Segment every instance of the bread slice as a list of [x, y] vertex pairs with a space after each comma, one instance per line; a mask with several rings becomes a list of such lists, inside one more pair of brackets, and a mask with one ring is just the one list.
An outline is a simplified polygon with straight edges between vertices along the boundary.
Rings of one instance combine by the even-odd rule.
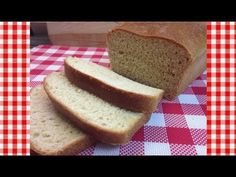
[[84, 133], [72, 124], [66, 119], [60, 113], [56, 111], [44, 90], [43, 85], [36, 87], [32, 89], [30, 93], [31, 103], [31, 122], [30, 124], [31, 128], [30, 139], [31, 149], [37, 153], [41, 155], [73, 155], [95, 143], [94, 139], [88, 135]]
[[206, 69], [206, 23], [199, 22], [163, 23], [125, 23], [122, 25], [116, 27], [108, 32], [107, 39], [108, 52], [111, 62], [112, 70], [124, 76], [141, 83], [154, 87], [162, 89], [165, 91], [164, 96], [168, 99], [174, 99], [179, 94], [186, 89], [188, 85]]
[[164, 91], [160, 89], [153, 88], [139, 83], [126, 78], [104, 67], [100, 66], [96, 64], [81, 60], [76, 58], [69, 57], [65, 59], [65, 73], [68, 79], [73, 83], [83, 89], [91, 93], [92, 93], [108, 102], [125, 109], [138, 112], [145, 112], [150, 113], [155, 111], [159, 102], [163, 95]]
[[63, 72], [55, 72], [48, 75], [44, 80], [44, 86], [45, 90], [55, 106], [58, 110], [69, 118], [80, 128], [97, 139], [105, 143], [112, 144], [122, 144], [127, 143], [135, 132], [149, 120], [150, 114], [139, 113], [135, 112], [128, 111], [115, 106], [86, 91], [79, 88], [73, 84], [68, 80]]

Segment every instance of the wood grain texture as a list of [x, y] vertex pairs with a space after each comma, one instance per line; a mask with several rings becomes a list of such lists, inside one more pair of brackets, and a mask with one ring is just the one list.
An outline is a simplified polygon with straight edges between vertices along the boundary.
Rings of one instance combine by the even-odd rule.
[[119, 24], [119, 22], [47, 22], [48, 35], [53, 45], [67, 45], [71, 46], [90, 47], [106, 47], [106, 35], [109, 29], [110, 29]]

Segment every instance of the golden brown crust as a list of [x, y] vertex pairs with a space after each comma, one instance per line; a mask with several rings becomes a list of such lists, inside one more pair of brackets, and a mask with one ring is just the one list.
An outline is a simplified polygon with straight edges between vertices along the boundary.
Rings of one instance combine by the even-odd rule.
[[[178, 93], [173, 93], [170, 98], [170, 99], [174, 99], [175, 96], [183, 92], [192, 81], [196, 79], [199, 75], [206, 70], [206, 52], [205, 52], [200, 56], [195, 61], [190, 64], [184, 73], [184, 74], [181, 80], [180, 79], [181, 83], [179, 85], [177, 92]], [[196, 67], [197, 66], [199, 67]]]
[[39, 155], [48, 156], [69, 155], [75, 155], [89, 147], [94, 144], [95, 144], [96, 140], [91, 137], [84, 137], [79, 140], [77, 140], [69, 144], [65, 147], [62, 149], [55, 151], [46, 151], [42, 149], [36, 145], [31, 141], [30, 146], [30, 147], [33, 151]]
[[140, 23], [124, 23], [121, 25], [116, 27], [109, 32], [108, 35], [113, 31], [119, 30], [123, 30], [127, 32], [133, 33], [140, 36], [147, 38], [152, 38], [165, 39], [170, 41], [174, 43], [188, 51], [192, 58], [190, 59], [194, 60], [201, 56], [202, 54], [206, 49], [206, 23], [204, 22], [150, 22], [146, 23], [142, 22]]
[[141, 117], [139, 122], [137, 122], [135, 126], [127, 132], [113, 132], [102, 128], [90, 123], [91, 122], [86, 122], [86, 119], [84, 119], [75, 114], [71, 109], [67, 107], [61, 102], [51, 94], [50, 90], [48, 89], [46, 81], [47, 79], [46, 77], [44, 80], [44, 88], [53, 104], [59, 112], [60, 112], [72, 121], [77, 126], [82, 130], [87, 133], [94, 138], [102, 142], [109, 144], [117, 145], [120, 144], [124, 144], [128, 142], [136, 131], [142, 127], [150, 118], [150, 114], [144, 114], [144, 112], [142, 117]]
[[150, 113], [155, 111], [159, 102], [162, 98], [164, 93], [164, 91], [159, 93], [161, 94], [151, 97], [149, 97], [144, 95], [133, 93], [123, 90], [114, 87], [104, 82], [79, 71], [70, 66], [65, 60], [64, 66], [65, 68], [65, 74], [68, 79], [69, 80], [74, 84], [82, 89], [94, 94], [99, 97], [108, 102], [122, 108], [136, 112], [139, 112]]

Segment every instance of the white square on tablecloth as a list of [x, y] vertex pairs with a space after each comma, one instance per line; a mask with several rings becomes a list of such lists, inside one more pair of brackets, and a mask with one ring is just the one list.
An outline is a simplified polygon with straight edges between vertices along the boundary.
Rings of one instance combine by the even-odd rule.
[[56, 53], [57, 51], [57, 49], [49, 49], [44, 53]]
[[108, 52], [104, 52], [103, 56], [108, 56]]
[[170, 147], [168, 143], [160, 143], [148, 142], [144, 142], [144, 149], [145, 155], [171, 155]]
[[61, 65], [49, 65], [46, 69], [46, 70], [50, 70], [57, 71], [59, 68], [60, 70]]
[[76, 51], [68, 50], [63, 54], [67, 54], [71, 55], [76, 53]]
[[199, 103], [195, 95], [186, 94], [182, 94], [178, 96], [179, 102], [182, 104], [199, 104]]
[[85, 51], [83, 55], [94, 55], [95, 51]]
[[206, 120], [206, 116], [192, 115], [184, 115], [186, 119], [186, 121], [188, 125], [189, 128], [204, 129], [206, 129], [206, 122], [207, 124]]
[[[8, 77], [7, 80], [8, 82], [12, 82], [13, 81], [13, 77]], [[12, 69], [12, 68], [11, 67], [11, 69]]]
[[195, 148], [197, 152], [197, 155], [206, 155], [206, 146], [199, 145], [195, 145]]
[[22, 39], [17, 39], [16, 43], [19, 45], [23, 44], [22, 43]]
[[[12, 143], [8, 143], [7, 146], [8, 149], [12, 149], [13, 148], [13, 144]], [[10, 155], [10, 154], [9, 153], [9, 155]]]
[[[13, 110], [13, 106], [12, 105], [8, 105], [7, 107], [8, 111], [12, 111]], [[8, 89], [8, 91], [9, 91], [9, 90]]]
[[108, 145], [101, 143], [98, 143], [95, 147], [93, 156], [94, 155], [119, 155], [119, 146], [116, 146]]
[[46, 56], [40, 56], [35, 59], [37, 60], [42, 60], [43, 61], [48, 59], [50, 57]]
[[36, 68], [36, 67], [40, 65], [36, 64], [32, 64], [31, 62], [30, 67], [31, 70]]
[[7, 134], [7, 138], [10, 140], [13, 139], [13, 134]]
[[99, 63], [109, 63], [111, 62], [107, 59], [101, 59], [100, 58]]
[[[13, 129], [13, 125], [9, 123], [7, 126], [8, 130], [12, 130]], [[13, 134], [8, 134], [11, 135]]]
[[58, 61], [64, 61], [65, 57], [59, 57], [55, 60]]
[[26, 149], [30, 149], [30, 143], [27, 143], [26, 145]]
[[43, 79], [47, 76], [45, 75], [40, 75], [36, 76], [33, 80], [34, 81], [43, 81]]
[[17, 143], [17, 147], [18, 149], [22, 149], [22, 143]]
[[150, 120], [144, 125], [153, 126], [165, 127], [165, 125], [164, 114], [160, 113], [152, 113]]
[[[7, 41], [9, 46], [9, 44], [12, 45], [13, 43], [13, 39], [8, 39]], [[9, 29], [8, 32], [9, 34]], [[12, 31], [12, 30], [11, 29], [11, 31]]]
[[17, 133], [19, 134], [17, 134], [17, 139], [22, 139], [22, 134]]

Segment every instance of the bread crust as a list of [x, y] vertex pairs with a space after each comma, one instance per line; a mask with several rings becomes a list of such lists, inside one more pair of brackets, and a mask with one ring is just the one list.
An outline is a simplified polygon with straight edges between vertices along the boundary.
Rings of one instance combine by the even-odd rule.
[[44, 88], [56, 109], [72, 121], [79, 128], [94, 138], [100, 141], [108, 144], [117, 145], [124, 144], [128, 142], [132, 137], [136, 131], [142, 127], [150, 118], [151, 114], [139, 113], [143, 115], [142, 116], [136, 123], [135, 125], [128, 130], [127, 131], [123, 131], [117, 132], [101, 128], [95, 124], [93, 124], [90, 122], [86, 121], [86, 119], [78, 115], [77, 116], [75, 112], [65, 105], [54, 96], [48, 88], [47, 83], [47, 76], [44, 80]]
[[188, 52], [191, 56], [192, 61], [195, 60], [202, 55], [202, 54], [206, 49], [206, 23], [204, 22], [174, 22], [176, 23], [170, 22], [164, 22], [160, 23], [160, 22], [156, 23], [150, 22], [142, 22], [138, 23], [124, 23], [115, 27], [109, 31], [107, 37], [113, 32], [118, 30], [125, 31], [129, 33], [135, 34], [141, 37], [155, 39], [164, 39], [166, 40], [174, 43]]
[[110, 103], [122, 108], [136, 112], [150, 113], [155, 111], [158, 105], [158, 104], [162, 98], [164, 93], [164, 91], [162, 92], [159, 88], [160, 92], [161, 93], [154, 96], [151, 96], [143, 95], [136, 93], [134, 93], [117, 88], [106, 83], [93, 77], [79, 71], [74, 68], [68, 64], [67, 60], [65, 60], [64, 64], [66, 77], [74, 84], [82, 89], [83, 89], [97, 96]]
[[44, 150], [42, 149], [31, 141], [30, 144], [30, 148], [35, 152], [40, 155], [47, 156], [56, 156], [60, 155], [61, 156], [76, 155], [83, 150], [84, 150], [89, 147], [96, 143], [96, 140], [91, 137], [84, 137], [79, 140], [77, 140], [69, 144], [63, 148], [59, 150], [52, 151]]

